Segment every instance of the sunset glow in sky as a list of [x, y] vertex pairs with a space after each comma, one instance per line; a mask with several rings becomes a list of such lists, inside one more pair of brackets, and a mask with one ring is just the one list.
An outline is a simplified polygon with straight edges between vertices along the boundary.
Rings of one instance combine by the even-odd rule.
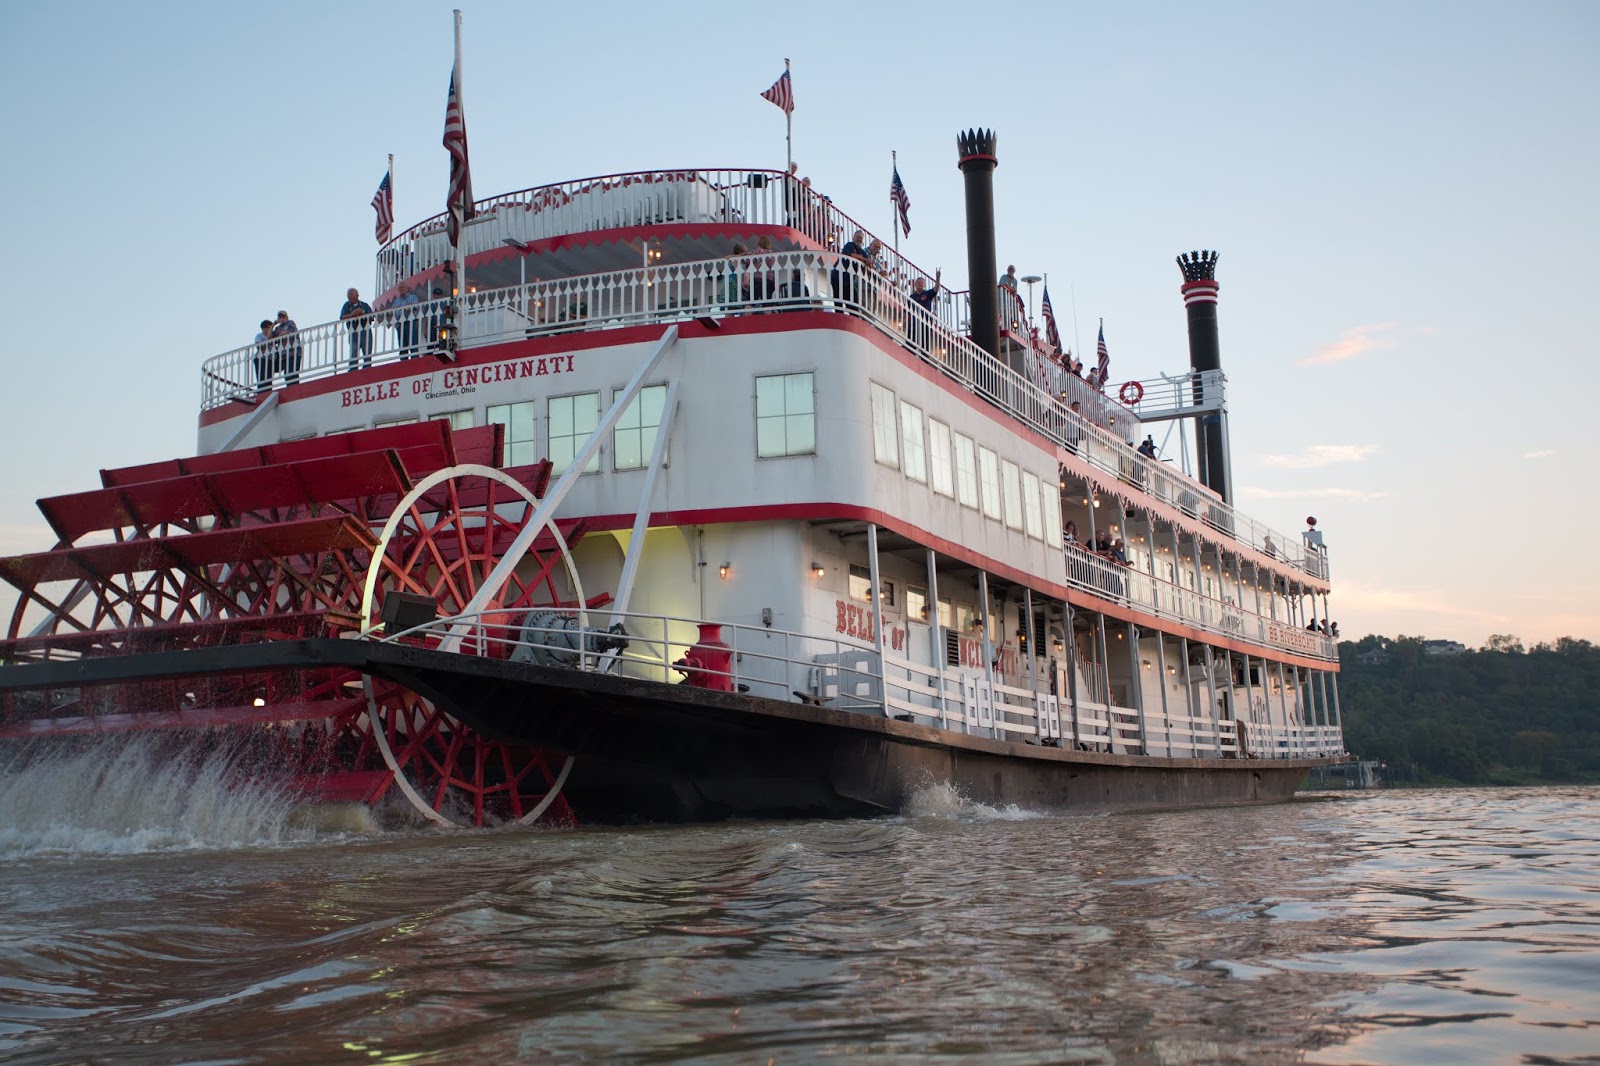
[[[1188, 366], [1177, 252], [1219, 248], [1220, 328], [1239, 507], [1288, 533], [1315, 514], [1331, 549], [1333, 614], [1346, 636], [1415, 634], [1479, 644], [1491, 633], [1600, 640], [1600, 511], [1591, 401], [1600, 391], [1592, 256], [1600, 245], [1600, 6], [1593, 3], [859, 5], [538, 5], [460, 0], [465, 24], [464, 101], [478, 196], [628, 169], [783, 166], [783, 114], [758, 96], [793, 59], [796, 158], [821, 192], [889, 240], [891, 150], [913, 203], [905, 255], [966, 288], [957, 131], [974, 125], [996, 128], [998, 260], [1048, 277], [1063, 332], [1086, 355], [1103, 316], [1115, 383]], [[397, 229], [443, 210], [448, 163], [439, 141], [452, 54], [450, 3], [65, 3], [8, 7], [0, 22], [0, 81], [13, 107], [0, 189], [9, 210], [3, 274], [5, 474], [0, 479], [0, 553], [46, 550], [54, 541], [33, 500], [97, 485], [97, 469], [193, 454], [202, 360], [249, 341], [260, 319], [286, 307], [302, 327], [336, 318], [347, 287], [373, 288], [372, 194], [394, 152]]]

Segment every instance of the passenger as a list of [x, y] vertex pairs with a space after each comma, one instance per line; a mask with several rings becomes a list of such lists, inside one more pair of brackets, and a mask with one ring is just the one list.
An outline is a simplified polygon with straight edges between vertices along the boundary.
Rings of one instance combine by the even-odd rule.
[[840, 260], [831, 273], [832, 288], [835, 299], [853, 304], [859, 303], [860, 289], [859, 274], [866, 257], [862, 243], [865, 239], [864, 231], [856, 228], [851, 237], [840, 250]]
[[279, 310], [272, 332], [272, 337], [277, 343], [277, 359], [284, 372], [286, 386], [298, 383], [302, 357], [302, 347], [297, 337], [298, 328], [285, 310]]
[[1063, 542], [1066, 544], [1078, 544], [1078, 531], [1075, 521], [1070, 520], [1066, 522], [1063, 534]]
[[349, 370], [358, 369], [358, 357], [361, 368], [370, 367], [372, 344], [371, 317], [373, 311], [370, 305], [360, 299], [358, 290], [354, 287], [347, 289], [347, 299], [341, 308], [340, 319], [346, 322], [349, 347]]
[[741, 260], [748, 255], [748, 248], [743, 243], [734, 243], [730, 255], [730, 264], [720, 281], [717, 300], [724, 310], [735, 309], [748, 299], [750, 294], [748, 287], [744, 283], [745, 264]]
[[1152, 459], [1157, 458], [1157, 450], [1153, 440], [1153, 436], [1148, 435], [1138, 449], [1138, 454]]
[[937, 272], [931, 287], [925, 278], [919, 276], [913, 282], [910, 294], [910, 300], [932, 314], [938, 299], [940, 282], [942, 275], [942, 269]]
[[1276, 553], [1277, 549], [1270, 536], [1264, 536], [1263, 540], [1262, 551], [1268, 558], [1276, 558]]
[[409, 283], [402, 281], [399, 286], [399, 294], [391, 305], [391, 311], [397, 323], [398, 341], [402, 359], [409, 359], [417, 355], [419, 324], [418, 320], [420, 297], [412, 289]]
[[998, 284], [1010, 289], [1014, 294], [1017, 290], [1018, 282], [1015, 265], [1008, 265], [1006, 272], [999, 279]]
[[259, 330], [254, 339], [257, 354], [253, 358], [257, 379], [257, 389], [259, 393], [271, 390], [276, 360], [273, 353], [274, 346], [271, 342], [273, 323], [270, 318], [259, 322]]
[[1082, 419], [1081, 402], [1074, 400], [1070, 405], [1070, 412], [1074, 417], [1068, 419], [1064, 439], [1065, 446], [1070, 453], [1077, 454], [1082, 440], [1083, 432], [1077, 419]]
[[749, 296], [756, 301], [769, 300], [776, 295], [775, 261], [771, 239], [765, 233], [757, 237], [756, 245], [758, 258], [751, 273], [749, 285]]
[[1132, 566], [1127, 555], [1125, 541], [1119, 537], [1112, 541], [1109, 551], [1112, 557], [1123, 566]]

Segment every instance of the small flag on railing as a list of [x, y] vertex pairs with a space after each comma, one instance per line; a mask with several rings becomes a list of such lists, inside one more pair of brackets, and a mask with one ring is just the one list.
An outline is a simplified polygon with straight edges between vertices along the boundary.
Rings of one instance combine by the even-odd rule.
[[448, 218], [447, 224], [449, 241], [452, 247], [458, 247], [461, 228], [468, 221], [475, 217], [463, 111], [457, 89], [457, 72], [453, 67], [451, 77], [443, 139], [442, 143], [451, 156], [450, 180], [447, 206]]
[[776, 105], [787, 114], [793, 113], [795, 104], [790, 73], [786, 68], [784, 73], [776, 80], [770, 88], [760, 94], [765, 99]]
[[909, 197], [895, 165], [893, 172], [890, 194], [891, 203], [896, 206], [901, 227], [905, 236], [909, 236], [910, 231], [909, 216]]
[[1048, 290], [1047, 284], [1044, 289], [1042, 308], [1042, 314], [1045, 326], [1045, 337], [1052, 356], [1059, 355], [1062, 349], [1061, 341]]
[[392, 172], [386, 172], [371, 203], [376, 213], [375, 233], [378, 244], [385, 244], [391, 239], [393, 218]]
[[1101, 320], [1097, 345], [1097, 355], [1098, 361], [1095, 386], [1103, 390], [1108, 379], [1109, 367], [1109, 355], [1104, 335], [1103, 320]]

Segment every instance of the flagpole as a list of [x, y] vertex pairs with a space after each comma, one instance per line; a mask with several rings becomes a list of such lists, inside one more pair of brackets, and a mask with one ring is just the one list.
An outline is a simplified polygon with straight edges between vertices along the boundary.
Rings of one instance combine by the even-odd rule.
[[390, 182], [391, 215], [394, 214], [392, 205], [394, 193], [394, 153], [388, 153], [388, 171]]
[[[462, 46], [461, 13], [460, 9], [454, 9], [454, 76], [457, 105], [463, 126], [465, 114], [462, 69]], [[454, 256], [454, 290], [452, 294], [452, 304], [456, 303], [459, 293], [465, 289], [464, 264], [460, 245], [464, 240], [466, 206], [464, 203], [462, 232], [458, 236], [457, 246], [452, 249]]]
[[[894, 239], [894, 249], [897, 261], [899, 257], [899, 242], [900, 232], [899, 221], [897, 217], [898, 207], [891, 197], [891, 228]], [[892, 150], [892, 173], [897, 176], [897, 151]]]
[[[793, 162], [792, 149], [792, 107], [785, 109], [786, 121], [786, 160], [785, 173], [787, 174], [789, 169]], [[792, 95], [792, 76], [790, 72], [790, 59], [786, 56], [785, 61], [786, 78], [789, 77], [790, 91]]]

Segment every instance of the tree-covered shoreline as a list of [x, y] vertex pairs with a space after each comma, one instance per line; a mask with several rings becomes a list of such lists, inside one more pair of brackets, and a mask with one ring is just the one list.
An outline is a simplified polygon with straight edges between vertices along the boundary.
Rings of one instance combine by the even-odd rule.
[[1375, 635], [1341, 643], [1339, 691], [1346, 745], [1354, 755], [1386, 763], [1386, 782], [1395, 785], [1600, 783], [1600, 648], [1588, 641], [1568, 637], [1526, 649], [1515, 636], [1495, 635], [1481, 649], [1460, 651], [1420, 637]]

